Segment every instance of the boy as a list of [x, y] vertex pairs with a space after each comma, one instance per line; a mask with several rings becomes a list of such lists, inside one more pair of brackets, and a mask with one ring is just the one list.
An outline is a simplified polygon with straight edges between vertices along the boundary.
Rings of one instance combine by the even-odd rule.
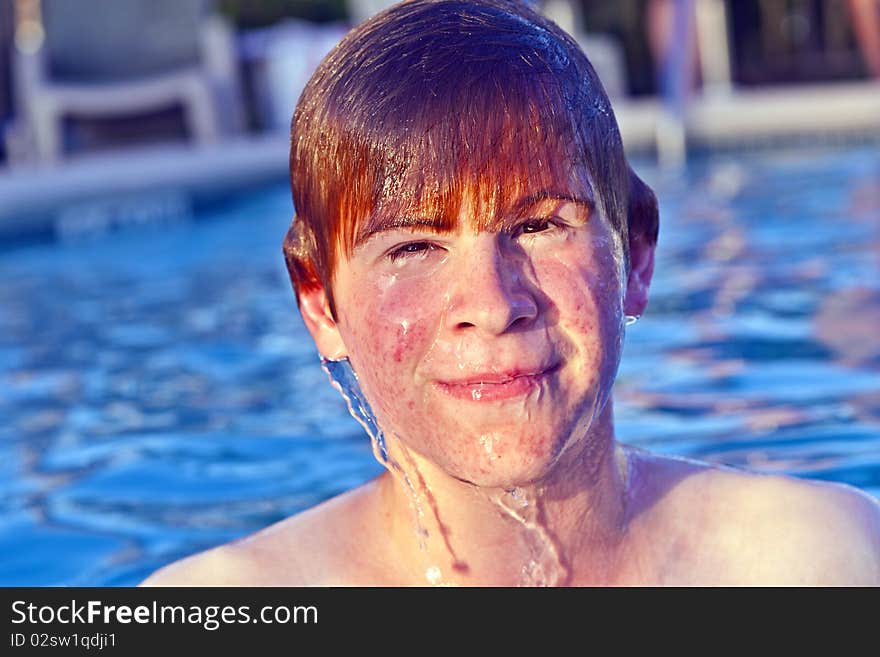
[[652, 193], [628, 167], [609, 100], [584, 54], [565, 33], [516, 0], [412, 0], [393, 7], [354, 29], [319, 67], [298, 104], [291, 130], [291, 178], [296, 216], [285, 241], [285, 255], [303, 319], [323, 358], [350, 363], [382, 434], [374, 436], [377, 455], [389, 470], [374, 481], [240, 541], [185, 560], [150, 577], [151, 584], [314, 585], [515, 585], [880, 584], [880, 508], [871, 498], [847, 487], [748, 473], [654, 455], [616, 443], [610, 397], [626, 325], [646, 308], [657, 233], [657, 207]]

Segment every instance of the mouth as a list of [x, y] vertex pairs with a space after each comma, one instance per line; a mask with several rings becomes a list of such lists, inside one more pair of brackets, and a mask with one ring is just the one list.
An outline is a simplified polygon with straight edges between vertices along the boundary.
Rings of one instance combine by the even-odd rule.
[[526, 395], [536, 389], [559, 369], [561, 363], [556, 363], [547, 367], [528, 369], [513, 368], [505, 371], [470, 375], [465, 379], [435, 382], [435, 387], [445, 394], [456, 399], [483, 403], [488, 402], [505, 400]]

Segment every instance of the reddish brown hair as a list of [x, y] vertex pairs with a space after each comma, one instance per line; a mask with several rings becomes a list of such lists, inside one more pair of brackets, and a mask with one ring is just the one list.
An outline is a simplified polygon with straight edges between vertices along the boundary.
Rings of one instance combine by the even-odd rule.
[[340, 251], [349, 255], [360, 238], [381, 222], [426, 224], [437, 232], [456, 228], [461, 202], [469, 197], [480, 210], [471, 222], [474, 230], [502, 228], [522, 199], [549, 193], [586, 197], [603, 211], [627, 250], [629, 230], [637, 230], [656, 242], [658, 212], [652, 191], [628, 168], [613, 111], [596, 73], [579, 47], [565, 32], [518, 0], [409, 0], [384, 11], [351, 31], [324, 60], [307, 85], [296, 108], [291, 127], [290, 178], [296, 215], [284, 241], [284, 254], [296, 294], [323, 285], [333, 309], [332, 278]]

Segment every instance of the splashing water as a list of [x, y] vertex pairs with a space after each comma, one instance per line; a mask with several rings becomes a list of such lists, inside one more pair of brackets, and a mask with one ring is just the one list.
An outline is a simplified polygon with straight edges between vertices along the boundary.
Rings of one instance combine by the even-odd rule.
[[343, 397], [347, 404], [350, 413], [366, 431], [370, 437], [375, 458], [390, 471], [403, 479], [406, 489], [410, 494], [410, 501], [417, 518], [417, 532], [420, 548], [424, 549], [424, 544], [428, 534], [421, 521], [424, 514], [420, 500], [410, 476], [395, 461], [389, 458], [386, 438], [369, 404], [361, 391], [357, 375], [351, 366], [349, 359], [332, 360], [321, 358], [321, 365], [332, 385]]
[[[421, 496], [409, 474], [394, 460], [389, 457], [386, 438], [368, 402], [361, 391], [357, 375], [353, 369], [348, 358], [333, 361], [322, 357], [321, 366], [328, 377], [332, 386], [341, 394], [347, 405], [349, 412], [365, 430], [370, 437], [374, 455], [379, 462], [388, 469], [391, 474], [403, 482], [415, 520], [415, 531], [420, 551], [426, 552], [429, 533], [423, 522], [425, 515]], [[426, 572], [426, 577], [431, 584], [439, 584], [441, 580], [438, 567], [432, 566]], [[425, 487], [419, 476], [421, 489]]]
[[371, 438], [374, 454], [381, 464], [388, 466], [388, 455], [386, 442], [384, 434], [380, 428], [373, 412], [360, 389], [357, 376], [352, 367], [348, 358], [337, 360], [331, 360], [321, 357], [321, 366], [327, 375], [331, 384], [342, 396], [346, 402], [349, 412], [363, 427]]
[[570, 574], [563, 562], [558, 546], [539, 518], [538, 502], [541, 491], [527, 491], [518, 487], [495, 495], [490, 498], [506, 515], [512, 518], [522, 526], [530, 556], [528, 562], [522, 566], [520, 586], [550, 587], [563, 585]]

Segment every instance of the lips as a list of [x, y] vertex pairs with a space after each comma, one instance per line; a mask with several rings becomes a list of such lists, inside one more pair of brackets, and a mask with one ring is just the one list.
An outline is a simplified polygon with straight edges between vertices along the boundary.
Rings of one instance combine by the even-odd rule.
[[503, 400], [521, 396], [527, 394], [538, 387], [558, 369], [559, 363], [545, 367], [529, 368], [510, 368], [505, 370], [488, 372], [481, 374], [472, 374], [463, 379], [438, 381], [434, 384], [440, 391], [456, 399], [478, 402], [486, 402]]

